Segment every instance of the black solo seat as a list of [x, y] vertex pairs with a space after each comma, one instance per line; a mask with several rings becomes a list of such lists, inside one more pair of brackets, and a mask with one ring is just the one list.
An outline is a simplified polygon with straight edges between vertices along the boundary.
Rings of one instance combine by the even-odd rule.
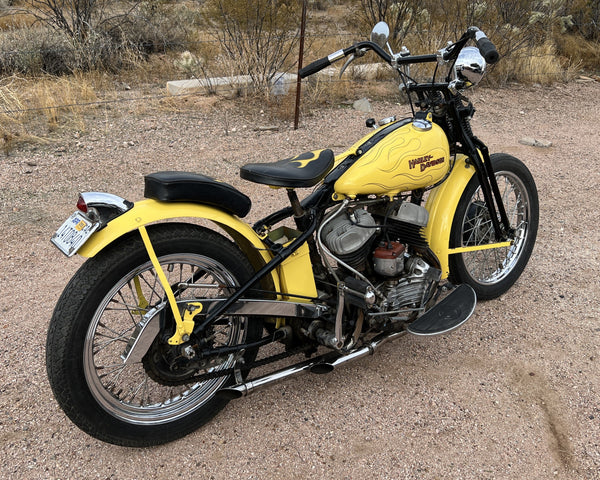
[[332, 167], [334, 163], [334, 153], [329, 149], [304, 153], [297, 156], [271, 163], [254, 163], [243, 166], [240, 171], [241, 178], [257, 183], [278, 187], [293, 188], [312, 187], [325, 177]]
[[164, 202], [187, 202], [203, 204], [219, 208], [242, 218], [246, 216], [251, 209], [251, 199], [229, 184], [217, 181], [210, 177], [194, 173], [170, 171], [163, 171], [150, 174], [145, 176], [145, 184], [144, 197]]

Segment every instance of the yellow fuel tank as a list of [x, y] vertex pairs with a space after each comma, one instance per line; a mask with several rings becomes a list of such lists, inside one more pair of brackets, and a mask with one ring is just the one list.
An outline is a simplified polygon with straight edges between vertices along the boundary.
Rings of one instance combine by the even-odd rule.
[[435, 124], [425, 121], [414, 122], [404, 119], [381, 128], [355, 145], [354, 154], [359, 157], [355, 162], [336, 182], [334, 187], [336, 193], [352, 198], [358, 195], [376, 194], [393, 197], [399, 193], [426, 187], [434, 184], [444, 178], [450, 168], [450, 153], [447, 138], [442, 128]]

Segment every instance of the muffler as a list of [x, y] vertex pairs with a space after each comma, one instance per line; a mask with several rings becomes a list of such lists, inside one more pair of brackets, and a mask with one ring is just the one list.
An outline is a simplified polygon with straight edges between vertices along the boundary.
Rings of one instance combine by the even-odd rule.
[[375, 337], [365, 346], [344, 353], [336, 352], [329, 352], [325, 354], [293, 365], [237, 385], [224, 388], [219, 390], [218, 394], [230, 399], [239, 398], [261, 389], [269, 385], [306, 372], [321, 374], [328, 373], [340, 366], [366, 356], [371, 355], [383, 344], [405, 335], [407, 331], [402, 331], [391, 333], [383, 333]]

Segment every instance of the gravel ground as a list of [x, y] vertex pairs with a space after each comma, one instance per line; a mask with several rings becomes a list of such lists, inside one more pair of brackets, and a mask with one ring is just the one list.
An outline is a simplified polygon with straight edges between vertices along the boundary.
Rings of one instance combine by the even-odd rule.
[[[255, 199], [249, 222], [286, 201], [282, 193], [239, 180], [238, 167], [247, 161], [274, 160], [316, 147], [331, 147], [337, 153], [365, 133], [365, 114], [346, 108], [312, 111], [303, 118], [303, 127], [296, 132], [282, 122], [278, 132], [258, 132], [253, 129], [273, 122], [257, 111], [224, 113], [223, 105], [187, 108], [180, 113], [141, 114], [124, 108], [96, 112], [85, 132], [64, 132], [52, 146], [22, 149], [3, 159], [0, 174], [0, 320], [2, 335], [0, 375], [0, 468], [7, 479], [96, 478], [107, 479], [242, 478], [551, 479], [600, 479], [599, 325], [600, 213], [594, 196], [599, 184], [600, 83], [574, 83], [549, 87], [479, 89], [470, 95], [479, 111], [474, 120], [474, 131], [495, 151], [509, 152], [523, 159], [534, 174], [540, 194], [540, 229], [532, 260], [517, 284], [503, 298], [479, 304], [470, 322], [453, 334], [431, 338], [405, 337], [380, 349], [377, 354], [322, 376], [304, 375], [231, 403], [212, 423], [179, 441], [152, 449], [130, 449], [104, 444], [82, 433], [67, 420], [52, 397], [44, 367], [45, 334], [54, 303], [81, 260], [64, 258], [47, 240], [60, 223], [72, 212], [79, 190], [105, 190], [136, 200], [142, 197], [142, 175], [165, 168], [206, 172], [235, 185]], [[373, 117], [406, 114], [406, 106], [375, 102]], [[518, 144], [523, 136], [553, 141], [551, 149]]]

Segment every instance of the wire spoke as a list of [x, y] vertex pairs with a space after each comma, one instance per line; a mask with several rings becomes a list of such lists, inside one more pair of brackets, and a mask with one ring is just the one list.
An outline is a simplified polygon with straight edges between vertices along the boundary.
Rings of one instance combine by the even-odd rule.
[[[86, 375], [92, 391], [106, 409], [118, 417], [133, 418], [142, 423], [160, 421], [165, 418], [176, 418], [184, 411], [197, 408], [198, 404], [207, 400], [228, 378], [220, 377], [202, 382], [193, 381], [185, 382], [186, 370], [171, 370], [172, 355], [180, 355], [176, 349], [171, 350], [161, 342], [149, 346], [142, 360], [127, 364], [121, 357], [138, 324], [151, 305], [164, 301], [164, 290], [154, 268], [150, 262], [146, 262], [122, 278], [109, 293], [95, 314], [95, 326], [88, 336], [88, 371]], [[182, 300], [183, 291], [188, 290], [191, 298], [210, 298], [238, 285], [233, 276], [218, 263], [201, 255], [185, 254], [173, 254], [159, 259], [168, 281], [171, 286], [181, 283], [214, 285], [219, 288], [175, 289], [176, 296]], [[211, 347], [228, 346], [243, 342], [246, 334], [245, 317], [236, 317], [211, 327], [210, 337], [204, 339]], [[216, 370], [233, 367], [236, 355], [229, 355], [221, 365], [202, 370]], [[173, 321], [166, 308], [166, 328]], [[193, 376], [196, 372], [190, 366], [189, 375]]]
[[[496, 176], [502, 201], [511, 226], [514, 230], [513, 243], [510, 247], [504, 247], [463, 253], [462, 257], [467, 271], [479, 282], [485, 284], [497, 282], [511, 271], [522, 250], [528, 226], [528, 212], [527, 193], [519, 181], [509, 172], [499, 172]], [[494, 241], [495, 235], [494, 228], [483, 198], [481, 188], [477, 188], [472, 197], [470, 205], [463, 221], [463, 246], [473, 246], [487, 244]]]

